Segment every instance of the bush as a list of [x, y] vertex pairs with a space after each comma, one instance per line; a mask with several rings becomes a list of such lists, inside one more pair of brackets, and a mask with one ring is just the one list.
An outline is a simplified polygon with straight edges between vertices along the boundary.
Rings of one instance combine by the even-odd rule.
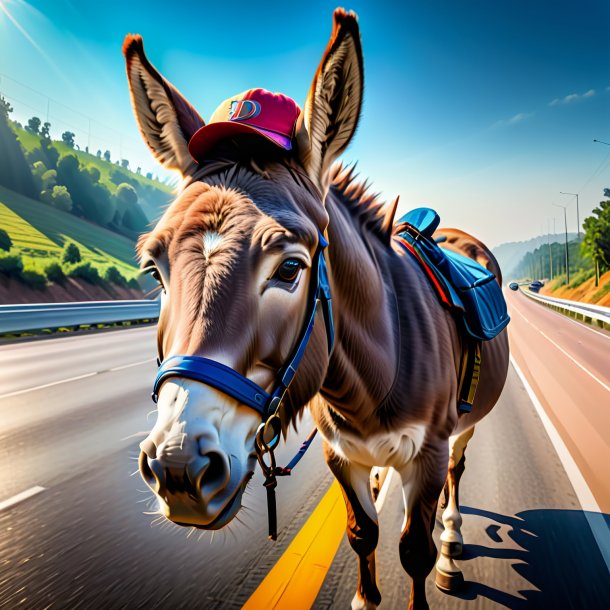
[[91, 284], [100, 285], [104, 283], [97, 269], [91, 265], [91, 263], [87, 262], [76, 266], [69, 271], [68, 276], [81, 279]]
[[138, 281], [134, 278], [132, 278], [127, 282], [127, 286], [132, 289], [139, 290], [141, 290], [142, 289]]
[[52, 206], [61, 211], [68, 212], [72, 209], [72, 199], [68, 190], [65, 186], [54, 186], [47, 190], [43, 190], [40, 197], [43, 202]]
[[47, 266], [44, 271], [46, 276], [49, 281], [58, 284], [63, 285], [67, 278], [63, 270], [63, 269], [59, 263], [54, 262]]
[[3, 229], [0, 229], [0, 249], [9, 252], [13, 244], [11, 239], [7, 232]]
[[0, 258], [0, 272], [9, 277], [12, 277], [16, 279], [20, 279], [23, 272], [23, 262], [20, 256], [5, 256]]
[[81, 262], [81, 254], [79, 249], [74, 243], [69, 243], [64, 246], [62, 257], [62, 263], [75, 264]]
[[24, 270], [21, 275], [20, 280], [31, 288], [39, 290], [44, 290], [46, 287], [46, 280], [45, 276], [35, 271], [31, 270]]
[[112, 266], [107, 268], [104, 275], [104, 279], [108, 282], [110, 282], [123, 287], [126, 287], [128, 284], [127, 280], [116, 267]]

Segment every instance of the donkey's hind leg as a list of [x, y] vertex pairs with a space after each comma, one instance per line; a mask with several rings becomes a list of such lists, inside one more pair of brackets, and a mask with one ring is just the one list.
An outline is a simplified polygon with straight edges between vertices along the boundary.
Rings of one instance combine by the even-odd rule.
[[347, 510], [347, 535], [349, 543], [358, 556], [359, 568], [358, 588], [351, 604], [352, 610], [374, 610], [382, 600], [376, 581], [375, 550], [378, 542], [379, 532], [377, 514], [371, 494], [370, 469], [349, 462], [336, 455], [327, 443], [324, 443], [324, 452], [326, 461], [341, 487]]
[[442, 515], [444, 530], [440, 538], [442, 545], [441, 552], [451, 557], [458, 557], [462, 554], [463, 540], [461, 532], [462, 518], [459, 511], [459, 483], [465, 468], [465, 451], [468, 443], [474, 433], [474, 426], [459, 434], [450, 438], [450, 452], [447, 478], [444, 489], [445, 501], [442, 507], [444, 511]]
[[415, 460], [399, 470], [401, 474], [405, 507], [405, 519], [399, 546], [399, 552], [402, 566], [412, 579], [412, 584], [408, 610], [425, 610], [429, 608], [426, 598], [425, 587], [426, 578], [434, 566], [437, 556], [437, 550], [432, 536], [439, 496], [443, 486], [447, 461], [447, 441], [434, 447], [429, 446], [419, 454]]

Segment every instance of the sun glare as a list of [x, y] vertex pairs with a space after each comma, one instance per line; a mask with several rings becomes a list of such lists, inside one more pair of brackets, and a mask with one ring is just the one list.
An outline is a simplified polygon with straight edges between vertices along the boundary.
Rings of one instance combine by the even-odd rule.
[[[39, 52], [44, 53], [43, 51], [26, 30], [19, 22], [14, 14], [14, 8], [21, 6], [29, 8], [26, 2], [22, 0], [0, 0], [0, 15], [4, 14], [6, 17], [18, 30]], [[9, 10], [9, 6], [13, 8], [13, 12]]]

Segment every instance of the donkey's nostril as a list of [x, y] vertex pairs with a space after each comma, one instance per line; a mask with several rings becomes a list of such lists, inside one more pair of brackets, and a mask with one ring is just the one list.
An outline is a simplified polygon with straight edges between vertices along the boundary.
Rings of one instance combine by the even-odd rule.
[[231, 471], [229, 460], [227, 455], [215, 444], [211, 444], [206, 440], [202, 438], [198, 439], [199, 453], [207, 463], [200, 471], [197, 478], [197, 482], [203, 494], [207, 495], [221, 490], [229, 483]]

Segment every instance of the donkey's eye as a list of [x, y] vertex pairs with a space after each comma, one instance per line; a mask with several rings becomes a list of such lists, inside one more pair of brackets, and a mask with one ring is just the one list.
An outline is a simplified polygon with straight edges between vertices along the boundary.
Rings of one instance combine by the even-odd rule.
[[299, 259], [293, 258], [289, 258], [282, 262], [282, 263], [277, 270], [274, 277], [285, 283], [294, 283], [304, 265]]
[[163, 281], [160, 273], [156, 266], [152, 265], [145, 267], [142, 271], [142, 272], [150, 275], [160, 284], [162, 288], [164, 288]]

